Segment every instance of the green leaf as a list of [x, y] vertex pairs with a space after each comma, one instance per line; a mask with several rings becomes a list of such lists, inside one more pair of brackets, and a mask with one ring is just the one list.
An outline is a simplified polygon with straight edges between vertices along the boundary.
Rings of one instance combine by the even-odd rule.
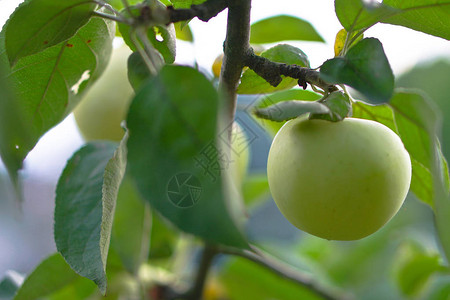
[[343, 27], [349, 32], [353, 32], [358, 30], [367, 28], [377, 23], [382, 18], [390, 14], [397, 12], [395, 9], [382, 4], [375, 1], [370, 2], [366, 2], [362, 0], [335, 0], [335, 11], [338, 18]]
[[347, 52], [345, 56], [335, 58], [328, 60], [321, 66], [320, 73], [324, 80], [334, 84], [346, 84], [356, 89], [364, 95], [370, 103], [379, 104], [387, 102], [392, 96], [394, 85], [394, 76], [384, 52], [382, 45], [377, 38], [365, 38], [358, 43]]
[[[23, 58], [16, 64], [14, 68], [10, 69], [5, 50], [4, 31], [0, 34], [0, 67], [6, 74], [8, 84], [12, 95], [8, 96], [2, 95], [0, 107], [1, 125], [1, 141], [2, 156], [13, 178], [17, 177], [16, 173], [22, 166], [22, 161], [44, 133], [63, 120], [81, 99], [84, 92], [101, 74], [105, 68], [112, 50], [112, 40], [114, 36], [114, 27], [112, 23], [98, 18], [92, 18], [72, 39], [54, 46], [34, 55]], [[3, 133], [7, 129], [10, 133]]]
[[153, 211], [152, 218], [152, 223], [150, 245], [150, 250], [149, 259], [151, 260], [164, 258], [168, 258], [172, 256], [175, 250], [176, 245], [179, 240], [179, 234], [176, 230], [169, 222], [164, 219], [157, 213]]
[[177, 39], [189, 42], [193, 42], [194, 40], [192, 32], [189, 25], [187, 24], [186, 24], [183, 26], [182, 22], [179, 22], [174, 24], [176, 36], [176, 40]]
[[231, 258], [220, 272], [219, 277], [224, 285], [230, 299], [237, 300], [260, 299], [272, 299], [295, 300], [299, 299], [306, 300], [318, 300], [323, 298], [307, 287], [284, 279], [273, 273], [267, 269], [243, 258]]
[[40, 299], [51, 294], [60, 289], [72, 283], [80, 278], [70, 267], [59, 253], [57, 253], [52, 255], [40, 263], [25, 280], [13, 300], [29, 300]]
[[[281, 76], [285, 79], [276, 87], [272, 86], [252, 70], [248, 69], [243, 72], [240, 84], [237, 91], [240, 94], [258, 94], [271, 93], [278, 91], [289, 89], [297, 85], [297, 80], [292, 78]], [[295, 64], [304, 67], [309, 67], [309, 61], [305, 53], [296, 47], [285, 44], [280, 44], [269, 49], [261, 53], [261, 56], [275, 62], [290, 64]]]
[[[154, 26], [147, 28], [146, 33], [147, 38], [155, 49], [161, 54], [163, 58], [166, 63], [171, 64], [175, 61], [176, 51], [176, 34], [174, 24], [170, 24], [166, 26]], [[138, 50], [131, 36], [134, 29], [130, 26], [126, 24], [122, 23], [118, 23], [118, 27], [125, 42], [130, 48], [134, 52], [138, 51]], [[130, 6], [130, 10], [134, 18], [137, 18], [140, 14], [141, 9], [139, 5], [137, 6]], [[125, 9], [120, 12], [128, 16], [128, 9]], [[140, 40], [141, 47], [143, 48], [144, 44]]]
[[172, 4], [173, 4], [174, 8], [178, 9], [189, 8], [192, 6], [190, 5], [197, 5], [202, 3], [206, 1], [207, 0], [171, 0]]
[[450, 74], [450, 60], [448, 59], [443, 58], [429, 62], [424, 62], [418, 65], [396, 78], [396, 85], [399, 87], [422, 89], [438, 106], [443, 115], [442, 142], [442, 147], [446, 157], [450, 157], [450, 103], [448, 100], [448, 95], [450, 95], [450, 86], [448, 83], [448, 74]]
[[402, 293], [407, 296], [418, 296], [424, 289], [429, 281], [431, 276], [437, 272], [445, 270], [445, 269], [440, 263], [440, 257], [438, 253], [432, 254], [428, 253], [417, 244], [410, 243], [401, 246], [399, 250], [395, 268], [396, 270], [396, 280], [399, 288]]
[[3, 300], [13, 299], [15, 294], [20, 287], [20, 283], [9, 273], [10, 274], [7, 273], [0, 282], [0, 299]]
[[379, 22], [403, 26], [409, 28], [449, 40], [450, 38], [450, 19], [447, 17], [450, 13], [450, 1], [446, 0], [385, 0], [382, 4], [376, 3], [366, 3], [362, 0], [336, 0], [335, 5], [336, 13], [341, 23], [348, 31], [361, 29], [369, 27]]
[[8, 21], [5, 30], [5, 37], [6, 51], [11, 65], [15, 65], [19, 59], [30, 55], [35, 54], [69, 39], [84, 25], [88, 22], [91, 15], [97, 4], [93, 1], [79, 0], [67, 0], [63, 1], [45, 0], [29, 0], [18, 6]]
[[[265, 108], [271, 105], [279, 103], [283, 101], [294, 100], [304, 100], [313, 101], [321, 99], [321, 95], [306, 90], [300, 89], [292, 89], [274, 93], [263, 97], [256, 103], [256, 108]], [[268, 131], [268, 133], [274, 136], [282, 126], [286, 122], [276, 122], [259, 118], [255, 118], [258, 123]]]
[[106, 276], [105, 271], [113, 218], [118, 191], [124, 173], [126, 162], [126, 137], [116, 151], [116, 144], [111, 142], [100, 142], [87, 144], [78, 151], [74, 155], [68, 162], [59, 180], [56, 191], [54, 235], [57, 248], [75, 272], [95, 282], [104, 295], [106, 291]]
[[310, 23], [297, 17], [286, 15], [278, 15], [261, 20], [251, 25], [251, 30], [250, 43], [254, 44], [273, 43], [281, 41], [294, 40], [324, 42], [324, 39], [321, 37]]
[[418, 93], [399, 89], [391, 100], [389, 106], [392, 110], [393, 115], [392, 117], [395, 122], [395, 128], [392, 128], [393, 125], [389, 115], [385, 108], [377, 108], [377, 111], [370, 106], [358, 103], [359, 108], [354, 106], [354, 116], [358, 117], [362, 111], [364, 115], [387, 124], [398, 133], [411, 157], [412, 169], [411, 191], [421, 200], [434, 208], [437, 229], [440, 241], [447, 259], [450, 259], [450, 235], [448, 231], [450, 227], [450, 205], [449, 188], [450, 184], [447, 163], [441, 152], [440, 144], [436, 136], [438, 131], [439, 117], [435, 108], [425, 97]]
[[250, 174], [244, 178], [242, 189], [243, 197], [246, 205], [251, 206], [255, 205], [263, 201], [268, 199], [270, 196], [270, 191], [268, 183], [267, 174]]
[[367, 119], [376, 121], [383, 124], [388, 127], [395, 132], [397, 132], [397, 130], [394, 119], [392, 110], [390, 106], [386, 104], [382, 105], [372, 105], [359, 101], [354, 101], [352, 109], [352, 116], [356, 118]]
[[125, 268], [132, 274], [137, 274], [139, 268], [143, 262], [147, 261], [149, 253], [148, 247], [149, 247], [150, 232], [152, 225], [151, 213], [148, 206], [139, 194], [133, 183], [129, 177], [125, 177], [121, 186], [118, 194], [111, 236], [111, 247], [115, 249], [122, 261]]
[[151, 74], [140, 54], [137, 52], [133, 52], [128, 59], [128, 66], [127, 70], [128, 74], [128, 80], [136, 93], [142, 85], [151, 75]]
[[245, 239], [235, 223], [229, 209], [228, 191], [221, 178], [222, 162], [226, 168], [227, 157], [216, 144], [216, 139], [228, 139], [227, 131], [217, 132], [219, 102], [217, 92], [207, 78], [196, 70], [188, 67], [167, 65], [161, 71], [159, 75], [146, 83], [137, 94], [130, 107], [127, 119], [130, 136], [128, 143], [128, 164], [130, 173], [133, 177], [141, 194], [160, 213], [180, 229], [184, 231], [198, 236], [210, 242], [240, 247], [248, 247]]
[[450, 12], [450, 0], [411, 0], [407, 1], [393, 0], [386, 0], [382, 3], [401, 11], [389, 15], [387, 18], [383, 18], [380, 22], [391, 24], [404, 26], [409, 28], [446, 39], [450, 41], [450, 20], [449, 16]]
[[294, 100], [289, 101], [284, 101], [265, 108], [256, 109], [255, 112], [256, 116], [265, 119], [278, 122], [290, 120], [296, 118], [300, 116], [308, 113], [319, 114], [329, 114], [330, 112], [327, 106], [319, 102], [304, 101]]
[[[124, 8], [123, 1], [121, 0], [108, 0], [107, 2], [117, 10], [120, 11]], [[127, 3], [130, 5], [135, 5], [142, 2], [142, 0], [127, 0]], [[166, 2], [167, 1], [163, 0], [162, 2]], [[167, 3], [163, 3], [167, 5], [169, 4]]]
[[352, 104], [348, 95], [341, 91], [336, 91], [327, 96], [321, 103], [328, 108], [328, 112], [324, 113], [314, 113], [310, 115], [310, 119], [321, 119], [328, 120], [334, 122], [342, 121], [346, 117], [351, 116], [352, 110]]
[[[21, 194], [19, 185], [18, 172], [22, 167], [22, 163], [23, 159], [28, 153], [26, 149], [30, 149], [34, 145], [27, 127], [22, 123], [17, 121], [22, 119], [24, 114], [10, 89], [10, 83], [8, 79], [5, 75], [6, 73], [0, 64], [0, 67], [0, 143], [0, 156], [7, 169], [18, 196], [21, 198]], [[10, 125], [16, 123], [15, 127]], [[23, 147], [18, 147], [19, 144]]]

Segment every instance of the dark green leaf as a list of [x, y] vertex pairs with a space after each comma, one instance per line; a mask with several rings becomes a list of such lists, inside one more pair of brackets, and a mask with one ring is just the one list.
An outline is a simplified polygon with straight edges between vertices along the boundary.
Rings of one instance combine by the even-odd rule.
[[321, 67], [321, 75], [325, 81], [335, 84], [346, 84], [356, 89], [364, 95], [370, 103], [379, 104], [387, 102], [392, 96], [394, 85], [394, 76], [384, 52], [382, 45], [377, 38], [365, 38], [349, 50], [345, 56], [331, 59], [325, 62]]
[[20, 286], [20, 283], [15, 279], [11, 273], [7, 273], [0, 282], [0, 299], [2, 300], [6, 300], [13, 299], [16, 293]]
[[[176, 51], [176, 36], [174, 24], [170, 24], [166, 26], [157, 26], [149, 27], [146, 31], [146, 35], [148, 39], [151, 43], [154, 48], [161, 54], [165, 62], [169, 64], [173, 63], [175, 61]], [[125, 42], [135, 53], [138, 50], [131, 36], [134, 34], [131, 27], [129, 25], [122, 23], [118, 23], [118, 27]], [[134, 6], [129, 8], [135, 17], [139, 16], [140, 11], [139, 6]], [[128, 10], [123, 9], [121, 13], [128, 14]], [[142, 49], [144, 46], [140, 40], [140, 42]]]
[[229, 210], [228, 190], [222, 181], [221, 174], [226, 167], [227, 157], [216, 144], [216, 139], [228, 139], [227, 131], [217, 132], [219, 102], [217, 92], [207, 78], [193, 68], [178, 66], [165, 66], [157, 77], [153, 78], [142, 87], [131, 104], [127, 119], [130, 136], [128, 143], [128, 151], [129, 170], [134, 179], [141, 194], [160, 213], [183, 231], [194, 234], [210, 242], [242, 247], [247, 245], [242, 233], [237, 227]]
[[[80, 29], [73, 38], [34, 55], [25, 57], [18, 62], [13, 69], [10, 69], [4, 46], [4, 32], [0, 33], [0, 67], [6, 74], [12, 96], [2, 95], [0, 107], [1, 132], [2, 156], [14, 178], [18, 169], [22, 168], [22, 161], [44, 133], [63, 120], [80, 100], [85, 90], [101, 75], [107, 64], [112, 48], [112, 40], [114, 36], [114, 27], [112, 23], [98, 18], [92, 18], [90, 22]], [[4, 129], [11, 132], [3, 133]]]
[[141, 86], [151, 75], [146, 65], [141, 56], [138, 52], [133, 52], [128, 59], [128, 80], [136, 93]]
[[347, 94], [340, 91], [336, 91], [327, 96], [321, 103], [329, 109], [327, 113], [314, 113], [310, 115], [310, 119], [322, 119], [331, 121], [335, 122], [342, 121], [346, 117], [351, 116], [352, 112], [352, 104]]
[[119, 255], [126, 269], [132, 274], [137, 274], [139, 268], [142, 263], [147, 261], [149, 252], [148, 248], [149, 246], [150, 232], [152, 225], [152, 221], [150, 209], [139, 194], [136, 188], [130, 178], [125, 177], [121, 186], [118, 194], [111, 237], [111, 245]]
[[294, 283], [278, 276], [267, 269], [243, 258], [231, 258], [226, 264], [218, 276], [224, 284], [230, 298], [234, 300], [262, 299], [305, 300], [318, 300], [323, 298], [310, 289], [302, 285]]
[[327, 106], [319, 102], [292, 100], [290, 101], [284, 101], [273, 105], [266, 108], [260, 108], [255, 110], [256, 116], [265, 119], [279, 122], [284, 121], [290, 120], [298, 117], [304, 114], [310, 113], [317, 114], [329, 114], [330, 112]]
[[251, 25], [251, 32], [250, 43], [254, 44], [271, 43], [282, 41], [292, 40], [313, 41], [324, 42], [324, 39], [321, 37], [310, 23], [297, 17], [286, 15], [278, 15], [261, 20]]
[[400, 290], [404, 295], [411, 296], [418, 296], [423, 290], [429, 281], [431, 276], [437, 272], [442, 271], [446, 268], [440, 265], [440, 256], [438, 253], [432, 254], [428, 253], [417, 244], [410, 243], [401, 246], [399, 250], [398, 257], [396, 261], [396, 280]]
[[[283, 101], [294, 100], [302, 100], [313, 101], [321, 99], [321, 95], [306, 90], [298, 89], [290, 89], [292, 90], [287, 90], [268, 95], [261, 98], [256, 105], [257, 108], [265, 108], [267, 107]], [[275, 135], [285, 122], [276, 122], [259, 118], [255, 118], [259, 124], [260, 123], [273, 137]]]
[[116, 151], [116, 143], [106, 142], [89, 143], [76, 152], [68, 162], [59, 180], [56, 191], [54, 235], [57, 248], [75, 272], [96, 282], [103, 295], [106, 291], [106, 276], [105, 271], [113, 218], [117, 195], [124, 171], [126, 162], [126, 137]]
[[56, 253], [46, 259], [40, 263], [26, 279], [18, 291], [13, 300], [29, 300], [40, 299], [51, 294], [56, 291], [70, 284], [80, 278], [70, 267], [59, 253]]
[[255, 205], [262, 201], [266, 200], [270, 197], [270, 193], [267, 176], [266, 174], [251, 174], [248, 176], [246, 176], [243, 182], [242, 189], [243, 197], [246, 205], [250, 206]]
[[[248, 69], [243, 72], [240, 84], [238, 88], [238, 94], [258, 94], [269, 93], [289, 89], [297, 85], [297, 80], [292, 78], [284, 78], [282, 82], [276, 87], [272, 86], [252, 70]], [[309, 61], [305, 53], [301, 50], [295, 47], [285, 44], [280, 44], [269, 49], [261, 53], [261, 56], [266, 58], [272, 61], [290, 64], [295, 64], [304, 67], [309, 67]]]
[[46, 0], [30, 0], [23, 3], [17, 8], [8, 21], [5, 30], [5, 37], [6, 51], [11, 65], [16, 64], [19, 59], [40, 52], [45, 49], [58, 44], [69, 39], [84, 25], [88, 22], [91, 15], [97, 4], [93, 1], [79, 0], [66, 0], [62, 1]]

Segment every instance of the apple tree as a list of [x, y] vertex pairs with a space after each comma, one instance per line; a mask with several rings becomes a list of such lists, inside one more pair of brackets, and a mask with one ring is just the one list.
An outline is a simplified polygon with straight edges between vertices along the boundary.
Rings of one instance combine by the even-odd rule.
[[[324, 41], [310, 23], [294, 16], [276, 15], [251, 24], [251, 0], [65, 0], [27, 0], [17, 7], [0, 32], [0, 152], [20, 204], [22, 163], [43, 135], [75, 110], [77, 121], [87, 141], [66, 164], [55, 190], [54, 236], [57, 252], [41, 262], [19, 287], [9, 277], [0, 282], [0, 294], [9, 299], [203, 299], [372, 299], [422, 296], [431, 299], [446, 299], [450, 293], [450, 207], [448, 166], [440, 147], [441, 111], [419, 90], [396, 87], [394, 76], [380, 38], [364, 36], [366, 30], [380, 23], [402, 26], [447, 40], [450, 36], [450, 2], [446, 0], [389, 0], [379, 1], [335, 0], [334, 7], [342, 28], [336, 28], [335, 55], [318, 66], [311, 66], [307, 53], [285, 41]], [[269, 189], [284, 215], [295, 225], [311, 233], [332, 228], [338, 235], [316, 234], [332, 240], [355, 240], [375, 232], [395, 214], [410, 191], [405, 204], [419, 216], [431, 211], [437, 246], [430, 252], [422, 239], [401, 234], [420, 225], [421, 216], [413, 220], [402, 212], [379, 231], [357, 242], [334, 242], [304, 234], [287, 248], [256, 240], [246, 231], [248, 219], [269, 195]], [[195, 18], [207, 22], [226, 9], [228, 17], [222, 57], [213, 67], [219, 78], [213, 78], [196, 67], [175, 64], [177, 39], [193, 41], [188, 21]], [[249, 149], [245, 125], [236, 121], [237, 95], [259, 95], [248, 111], [253, 121], [275, 140], [269, 161], [268, 175], [248, 173]], [[109, 70], [118, 49], [113, 49], [113, 39], [122, 38], [126, 54], [119, 65]], [[376, 281], [371, 275], [392, 272], [396, 274], [388, 283]], [[300, 140], [293, 140], [300, 124], [324, 124], [306, 129]], [[327, 132], [321, 127], [347, 130]], [[367, 267], [375, 260], [377, 268]], [[118, 103], [122, 112], [114, 111]]]

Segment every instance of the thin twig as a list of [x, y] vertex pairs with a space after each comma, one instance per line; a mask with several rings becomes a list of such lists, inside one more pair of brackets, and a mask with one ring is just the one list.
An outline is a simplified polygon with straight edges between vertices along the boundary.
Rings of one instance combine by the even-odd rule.
[[188, 9], [176, 9], [172, 6], [168, 6], [169, 18], [169, 22], [175, 23], [176, 22], [189, 20], [195, 17], [205, 22], [208, 21], [226, 8], [228, 4], [228, 0], [208, 0], [201, 4], [197, 5], [193, 5]]
[[93, 11], [92, 14], [94, 15], [102, 18], [111, 20], [116, 22], [123, 23], [129, 25], [130, 25], [130, 22], [126, 19], [120, 16], [116, 16], [100, 12], [101, 11]]
[[157, 75], [157, 71], [150, 58], [144, 49], [143, 49], [141, 44], [137, 38], [135, 28], [130, 28], [130, 38], [133, 43], [136, 47], [140, 55], [147, 67], [147, 68], [152, 76], [156, 76]]
[[190, 300], [195, 300], [202, 299], [203, 290], [207, 277], [209, 271], [214, 258], [218, 253], [217, 248], [209, 245], [205, 245], [202, 255], [201, 260], [196, 276], [194, 283], [191, 289], [188, 291], [185, 299]]
[[279, 276], [285, 279], [301, 285], [307, 288], [323, 298], [327, 300], [333, 300], [342, 299], [334, 295], [322, 288], [316, 285], [313, 281], [310, 276], [303, 274], [296, 270], [294, 270], [287, 265], [283, 263], [278, 260], [268, 256], [261, 251], [253, 247], [252, 249], [254, 252], [246, 250], [242, 250], [230, 248], [220, 248], [220, 252], [224, 254], [239, 256], [249, 260], [262, 266]]
[[307, 83], [319, 87], [328, 93], [338, 90], [337, 87], [324, 81], [320, 76], [320, 73], [316, 70], [300, 66], [274, 62], [266, 58], [259, 56], [254, 53], [252, 48], [248, 48], [246, 53], [245, 64], [247, 66], [273, 86], [278, 86], [282, 80], [282, 75], [290, 77], [298, 80], [298, 84], [306, 90]]

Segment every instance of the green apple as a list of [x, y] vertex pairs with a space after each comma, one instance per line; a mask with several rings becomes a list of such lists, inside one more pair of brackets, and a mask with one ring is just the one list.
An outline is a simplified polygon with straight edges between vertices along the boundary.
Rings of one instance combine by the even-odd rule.
[[127, 46], [123, 46], [114, 50], [109, 63], [103, 74], [93, 86], [86, 94], [80, 104], [75, 108], [74, 113], [76, 122], [84, 139], [88, 141], [101, 139], [102, 140], [109, 140], [120, 141], [124, 134], [124, 130], [121, 126], [121, 122], [125, 120], [130, 102], [134, 93], [127, 76], [127, 59], [132, 52]]
[[324, 120], [309, 120], [305, 118], [299, 118], [287, 122], [275, 136], [269, 153], [267, 170], [269, 185], [273, 198], [283, 215], [296, 227], [313, 235], [330, 240], [354, 240], [363, 238], [377, 231], [393, 217], [401, 207], [408, 192], [411, 179], [411, 163], [409, 155], [399, 137], [387, 127], [377, 122], [361, 119], [348, 118], [341, 122], [331, 122]]

